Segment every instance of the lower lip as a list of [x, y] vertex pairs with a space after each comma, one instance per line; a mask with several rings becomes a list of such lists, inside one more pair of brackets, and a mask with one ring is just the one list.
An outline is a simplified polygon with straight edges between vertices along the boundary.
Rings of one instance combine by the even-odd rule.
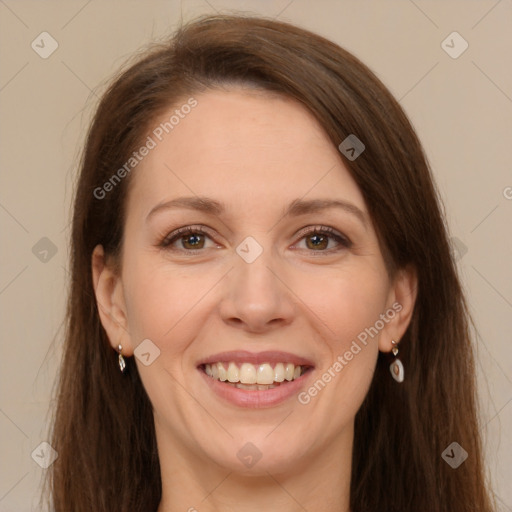
[[240, 407], [255, 408], [265, 408], [274, 406], [284, 402], [294, 395], [296, 395], [304, 386], [309, 377], [312, 372], [312, 368], [298, 378], [276, 387], [272, 389], [262, 390], [248, 390], [240, 389], [221, 381], [214, 379], [206, 374], [201, 368], [197, 369], [212, 391], [220, 397], [230, 403]]

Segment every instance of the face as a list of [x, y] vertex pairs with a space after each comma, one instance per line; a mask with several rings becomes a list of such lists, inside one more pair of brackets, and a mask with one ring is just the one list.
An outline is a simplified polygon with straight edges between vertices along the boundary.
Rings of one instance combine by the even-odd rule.
[[[405, 279], [391, 281], [362, 195], [339, 154], [311, 114], [293, 100], [237, 89], [230, 91], [211, 91], [194, 96], [198, 104], [160, 141], [153, 135], [156, 145], [133, 172], [129, 194], [120, 275], [103, 264], [99, 247], [93, 259], [97, 295], [109, 311], [101, 310], [101, 318], [114, 347], [121, 342], [125, 356], [134, 355], [143, 384], [153, 406], [159, 450], [198, 464], [208, 462], [236, 471], [263, 474], [267, 471], [284, 472], [306, 466], [320, 456], [339, 455], [338, 448], [352, 438], [354, 417], [365, 396], [373, 376], [378, 350], [391, 350], [391, 339], [399, 340], [407, 325], [409, 306], [402, 298], [412, 295]], [[252, 466], [250, 461], [253, 456], [262, 458]], [[171, 116], [173, 109], [154, 126]]]

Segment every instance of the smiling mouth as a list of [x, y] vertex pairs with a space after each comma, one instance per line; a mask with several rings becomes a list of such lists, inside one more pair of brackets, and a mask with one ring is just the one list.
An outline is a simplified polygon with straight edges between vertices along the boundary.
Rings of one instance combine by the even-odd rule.
[[272, 364], [271, 363], [253, 364], [246, 362], [239, 364], [232, 361], [228, 363], [220, 362], [199, 365], [199, 369], [211, 378], [236, 388], [240, 389], [261, 391], [275, 388], [296, 380], [313, 368], [311, 366], [280, 362]]

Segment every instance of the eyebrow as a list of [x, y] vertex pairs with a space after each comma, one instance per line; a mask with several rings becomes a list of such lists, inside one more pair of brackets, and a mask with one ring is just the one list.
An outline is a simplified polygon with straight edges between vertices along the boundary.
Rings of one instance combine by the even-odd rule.
[[[331, 208], [339, 208], [356, 217], [363, 225], [367, 230], [368, 224], [367, 216], [362, 210], [352, 203], [339, 199], [316, 199], [310, 200], [294, 199], [283, 212], [282, 217], [298, 216], [312, 213], [316, 213]], [[209, 214], [220, 216], [225, 212], [225, 208], [223, 204], [211, 198], [198, 196], [192, 196], [188, 197], [182, 197], [157, 204], [148, 214], [146, 220], [158, 212], [165, 210], [182, 208], [199, 211]]]

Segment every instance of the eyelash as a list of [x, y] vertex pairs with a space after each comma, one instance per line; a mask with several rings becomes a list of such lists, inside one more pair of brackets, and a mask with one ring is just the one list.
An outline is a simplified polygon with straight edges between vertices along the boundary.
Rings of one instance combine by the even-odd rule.
[[[343, 248], [348, 248], [352, 246], [352, 242], [332, 228], [327, 226], [315, 226], [312, 228], [308, 228], [299, 233], [300, 237], [299, 241], [308, 236], [317, 235], [327, 235], [336, 241]], [[174, 250], [170, 246], [176, 241], [186, 236], [184, 235], [200, 234], [204, 235], [211, 239], [209, 232], [201, 226], [187, 226], [176, 230], [164, 237], [164, 238], [159, 245], [160, 247], [172, 250]], [[317, 251], [305, 249], [311, 252], [324, 253], [331, 254], [342, 249], [339, 247]], [[198, 254], [206, 249], [189, 250], [189, 249], [180, 248], [175, 250], [185, 252], [192, 255]]]

